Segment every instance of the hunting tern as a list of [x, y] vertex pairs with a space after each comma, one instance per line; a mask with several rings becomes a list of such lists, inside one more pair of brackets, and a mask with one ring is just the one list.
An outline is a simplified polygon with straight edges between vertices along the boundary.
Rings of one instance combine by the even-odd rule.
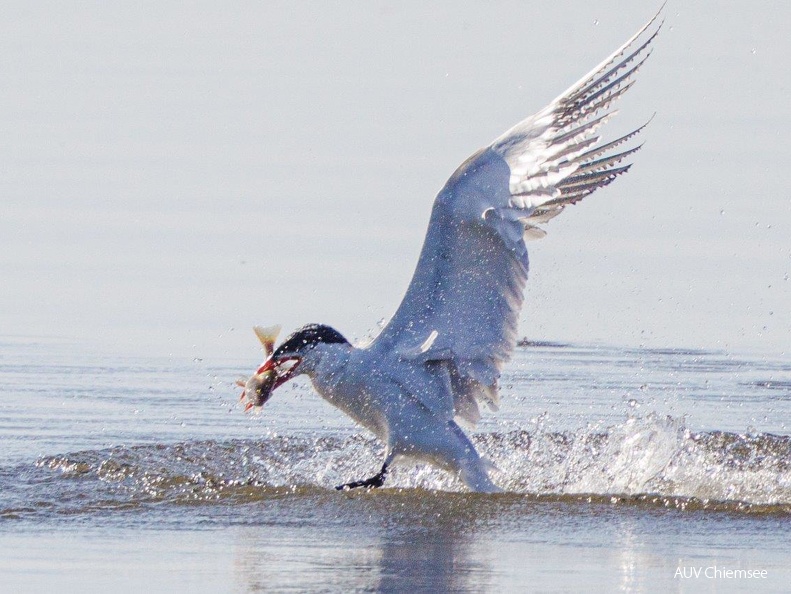
[[630, 169], [626, 160], [641, 147], [628, 144], [647, 124], [602, 145], [598, 131], [616, 112], [612, 105], [631, 87], [661, 28], [657, 15], [595, 68], [533, 116], [523, 120], [463, 162], [435, 198], [426, 237], [411, 283], [396, 313], [371, 343], [355, 347], [336, 330], [326, 325], [311, 324], [298, 329], [275, 348], [279, 327], [255, 328], [267, 357], [250, 379], [240, 381], [248, 408], [264, 405], [274, 390], [296, 375], [307, 374], [318, 394], [370, 431], [387, 446], [381, 470], [372, 477], [339, 485], [338, 489], [381, 487], [393, 462], [402, 458], [424, 461], [455, 473], [471, 491], [495, 492], [500, 490], [490, 477], [491, 464], [481, 457], [461, 426], [474, 427], [480, 418], [482, 405], [496, 412], [499, 404], [498, 379], [516, 344], [519, 314], [528, 273], [526, 240], [542, 238], [546, 233], [540, 226]]

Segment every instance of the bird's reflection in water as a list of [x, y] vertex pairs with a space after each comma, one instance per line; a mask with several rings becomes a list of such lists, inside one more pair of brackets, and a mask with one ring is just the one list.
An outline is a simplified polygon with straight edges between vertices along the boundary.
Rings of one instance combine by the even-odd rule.
[[[674, 575], [680, 559], [704, 560], [708, 563], [753, 566], [772, 571], [778, 586], [788, 573], [788, 522], [782, 517], [753, 515], [729, 516], [727, 532], [712, 520], [711, 511], [687, 512], [636, 502], [589, 501], [587, 497], [550, 497], [538, 499], [514, 494], [493, 495], [386, 489], [371, 494], [312, 493], [261, 500], [245, 512], [245, 524], [235, 529], [234, 573], [237, 591], [347, 592], [352, 591], [406, 592], [583, 591], [667, 591], [678, 589]], [[744, 549], [746, 538], [756, 543], [755, 548]]]
[[[381, 492], [374, 495], [363, 494], [350, 497], [337, 496], [340, 507], [334, 505], [306, 506], [304, 518], [241, 528], [238, 535], [235, 573], [239, 587], [244, 591], [360, 591], [401, 592], [484, 591], [490, 588], [493, 572], [486, 544], [476, 540], [476, 522], [465, 509], [466, 499], [475, 496], [464, 494], [424, 495], [417, 498], [403, 494]], [[333, 518], [316, 519], [315, 514], [321, 507], [324, 512], [336, 512]]]
[[381, 554], [377, 590], [382, 592], [427, 591], [441, 592], [458, 591], [487, 591], [492, 570], [483, 551], [476, 547], [473, 535], [457, 531], [451, 525], [437, 525], [434, 530], [394, 539], [384, 537], [381, 541]]

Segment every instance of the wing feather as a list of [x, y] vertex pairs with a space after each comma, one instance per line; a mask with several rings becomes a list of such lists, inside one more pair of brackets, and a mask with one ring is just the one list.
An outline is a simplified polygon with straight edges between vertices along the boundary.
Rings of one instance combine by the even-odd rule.
[[611, 107], [635, 82], [634, 78], [651, 53], [650, 48], [661, 28], [659, 13], [604, 61], [539, 112], [517, 124], [462, 164], [448, 181], [435, 200], [424, 245], [411, 283], [397, 312], [369, 348], [389, 352], [401, 358], [425, 363], [433, 374], [442, 374], [450, 402], [440, 403], [436, 394], [426, 397], [428, 406], [446, 412], [453, 409], [456, 417], [473, 424], [480, 418], [479, 403], [494, 408], [498, 406], [497, 380], [516, 343], [519, 317], [528, 270], [526, 240], [546, 235], [539, 226], [560, 214], [568, 204], [574, 204], [628, 171], [632, 164], [623, 162], [642, 146], [611, 152], [639, 134], [648, 123], [617, 139], [599, 146], [599, 131], [617, 112]]

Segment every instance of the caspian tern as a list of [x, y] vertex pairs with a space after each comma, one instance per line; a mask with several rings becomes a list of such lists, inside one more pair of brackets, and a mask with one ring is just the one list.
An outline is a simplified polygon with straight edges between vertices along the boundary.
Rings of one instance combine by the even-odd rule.
[[498, 379], [516, 344], [518, 319], [529, 268], [525, 240], [543, 237], [546, 233], [538, 226], [629, 170], [631, 164], [621, 164], [641, 147], [619, 148], [642, 130], [644, 126], [601, 146], [597, 131], [616, 113], [611, 106], [631, 87], [661, 27], [656, 15], [621, 47], [539, 112], [524, 120], [467, 159], [448, 180], [435, 199], [425, 240], [412, 281], [395, 315], [371, 343], [357, 348], [330, 326], [311, 324], [296, 331], [274, 349], [278, 328], [256, 329], [268, 358], [244, 385], [247, 408], [262, 405], [276, 388], [296, 375], [306, 374], [319, 394], [386, 443], [386, 456], [380, 471], [370, 478], [341, 485], [338, 489], [381, 487], [392, 463], [400, 457], [423, 460], [457, 474], [471, 491], [498, 492], [489, 475], [490, 464], [480, 456], [459, 423], [474, 426], [479, 419], [481, 404], [495, 411], [499, 405]]

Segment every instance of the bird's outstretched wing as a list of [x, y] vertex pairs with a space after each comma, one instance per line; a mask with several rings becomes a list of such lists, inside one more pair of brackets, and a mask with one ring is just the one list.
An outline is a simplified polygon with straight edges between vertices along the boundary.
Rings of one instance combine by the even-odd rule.
[[604, 61], [538, 113], [522, 121], [463, 163], [448, 181], [435, 200], [425, 241], [413, 279], [397, 312], [369, 348], [389, 350], [400, 357], [428, 363], [431, 369], [445, 373], [454, 402], [436, 402], [436, 397], [427, 397], [425, 404], [435, 410], [453, 410], [455, 415], [473, 423], [479, 418], [478, 402], [487, 402], [493, 409], [498, 405], [497, 382], [503, 363], [509, 359], [517, 338], [518, 318], [528, 271], [526, 240], [546, 234], [537, 226], [556, 216], [568, 205], [577, 202], [630, 169], [623, 161], [641, 147], [621, 148], [643, 128], [600, 146], [598, 131], [615, 113], [611, 106], [633, 85], [634, 76], [650, 54], [650, 47], [661, 27], [656, 16]]

